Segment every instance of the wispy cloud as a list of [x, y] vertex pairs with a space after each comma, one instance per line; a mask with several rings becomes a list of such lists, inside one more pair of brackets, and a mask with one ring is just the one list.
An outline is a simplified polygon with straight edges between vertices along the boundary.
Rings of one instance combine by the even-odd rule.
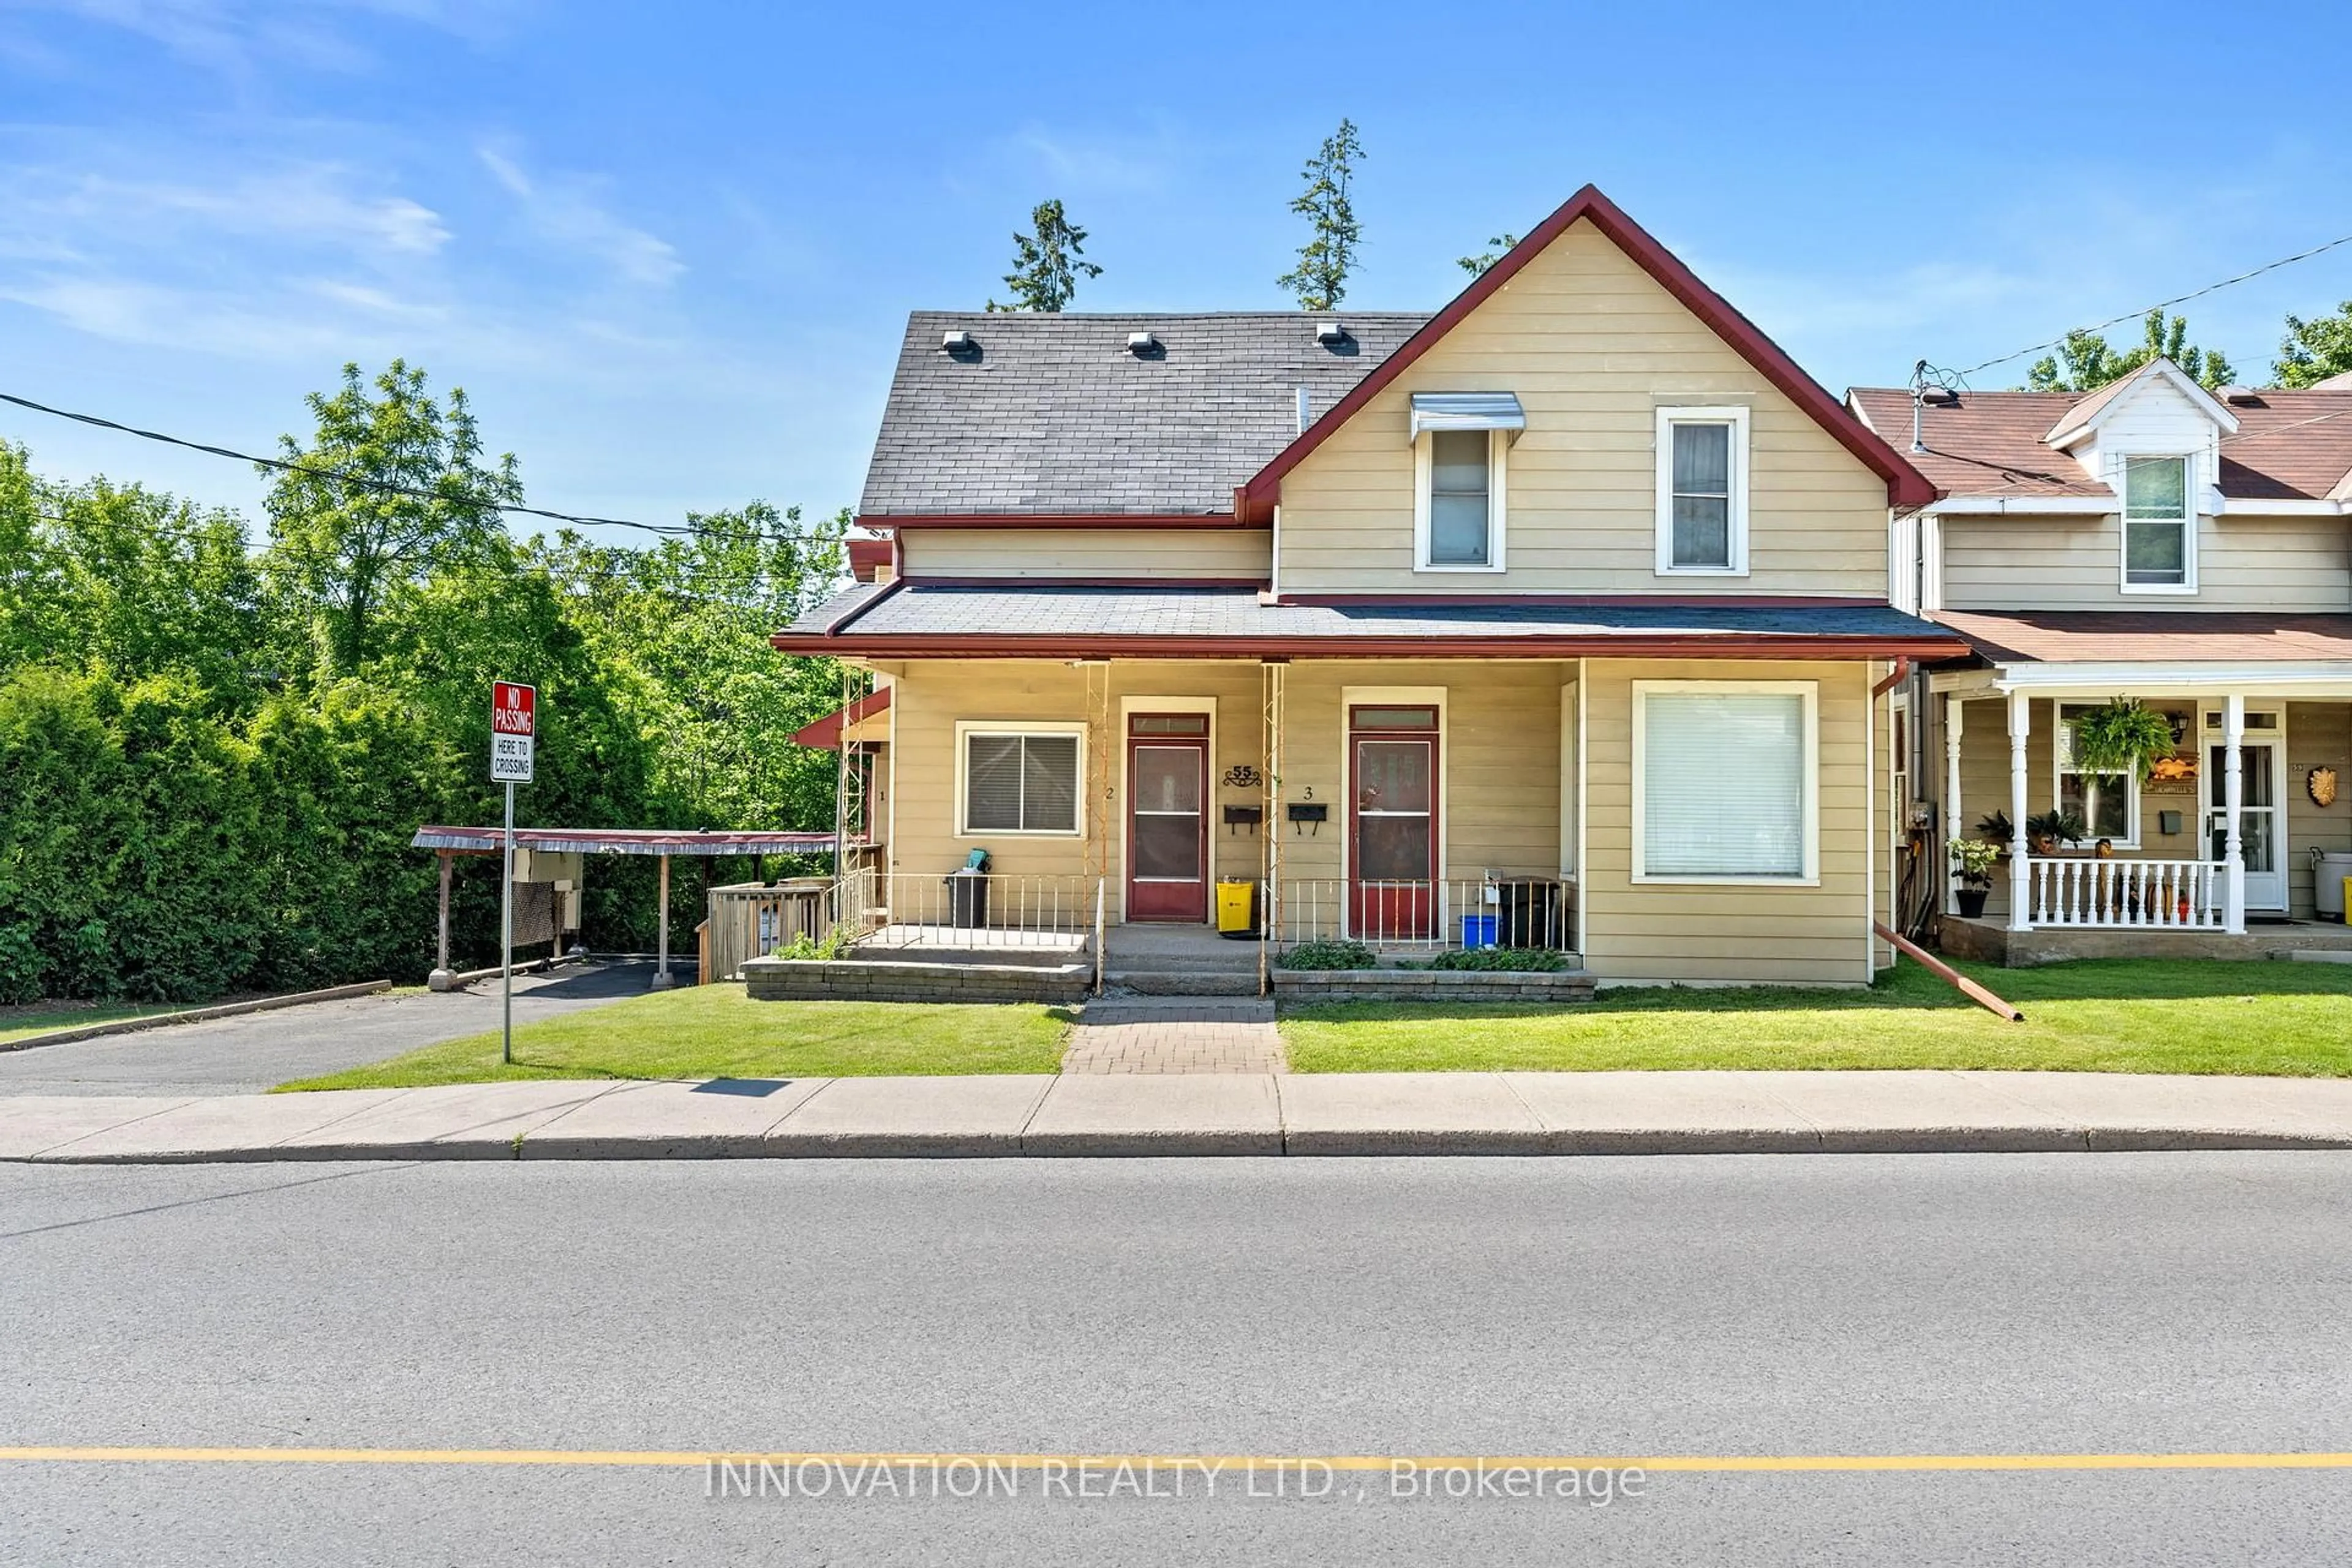
[[413, 256], [430, 256], [451, 237], [439, 214], [405, 195], [360, 191], [352, 172], [331, 163], [312, 163], [238, 174], [222, 182], [124, 179], [100, 174], [63, 175], [41, 167], [0, 169], [0, 243], [40, 234], [102, 234], [119, 240], [152, 242], [189, 229], [237, 237], [268, 237], [365, 251], [379, 249]]
[[[190, 64], [249, 83], [268, 66], [289, 65], [310, 69], [351, 72], [373, 67], [375, 54], [358, 36], [355, 25], [372, 18], [396, 21], [482, 42], [502, 32], [518, 8], [512, 0], [321, 0], [313, 4], [285, 5], [274, 0], [0, 0], [0, 9], [48, 12], [144, 38]], [[50, 52], [43, 58], [61, 68], [65, 57]]]
[[513, 197], [524, 224], [535, 237], [595, 260], [624, 280], [657, 289], [668, 286], [686, 268], [674, 246], [615, 216], [599, 199], [603, 183], [582, 175], [530, 176], [515, 157], [488, 145], [477, 149], [478, 157], [499, 184]]

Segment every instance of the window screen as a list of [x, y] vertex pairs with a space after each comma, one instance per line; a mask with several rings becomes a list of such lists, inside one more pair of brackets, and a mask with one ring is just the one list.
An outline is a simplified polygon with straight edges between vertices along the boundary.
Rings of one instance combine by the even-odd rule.
[[1797, 878], [1806, 873], [1805, 702], [1794, 692], [1649, 692], [1643, 694], [1643, 872], [1651, 876]]
[[1431, 436], [1432, 447], [1428, 557], [1433, 565], [1486, 565], [1490, 563], [1489, 434], [1486, 431], [1436, 431]]
[[1677, 423], [1672, 426], [1672, 562], [1675, 567], [1731, 567], [1730, 509], [1730, 455], [1732, 426], [1719, 423]]
[[971, 734], [967, 737], [965, 831], [1072, 832], [1076, 831], [1077, 736], [1066, 734]]

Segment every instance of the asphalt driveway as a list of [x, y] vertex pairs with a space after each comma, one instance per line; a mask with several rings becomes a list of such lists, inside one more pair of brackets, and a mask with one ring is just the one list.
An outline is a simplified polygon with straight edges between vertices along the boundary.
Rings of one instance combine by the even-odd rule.
[[[373, 1063], [420, 1047], [499, 1027], [500, 990], [496, 979], [458, 993], [363, 996], [0, 1054], [0, 1094], [110, 1095], [224, 1095], [258, 1092], [285, 1081]], [[644, 961], [591, 962], [516, 979], [515, 1021], [517, 1025], [642, 994], [649, 988], [655, 966]]]

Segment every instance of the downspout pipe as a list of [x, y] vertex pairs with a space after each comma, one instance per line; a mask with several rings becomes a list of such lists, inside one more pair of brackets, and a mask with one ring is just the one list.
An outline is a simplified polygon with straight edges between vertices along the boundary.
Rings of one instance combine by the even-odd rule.
[[1872, 688], [1871, 695], [1874, 700], [1884, 696], [1908, 679], [1912, 668], [1912, 659], [1907, 656], [1897, 656], [1890, 673]]

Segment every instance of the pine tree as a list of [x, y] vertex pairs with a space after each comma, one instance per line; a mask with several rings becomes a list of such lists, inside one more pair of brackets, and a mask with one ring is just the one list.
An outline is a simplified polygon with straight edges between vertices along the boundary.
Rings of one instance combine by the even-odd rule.
[[1013, 294], [1013, 302], [1002, 305], [992, 299], [985, 307], [990, 312], [1029, 311], [1059, 314], [1073, 299], [1078, 276], [1099, 277], [1103, 268], [1081, 259], [1087, 231], [1069, 223], [1060, 199], [1048, 199], [1033, 209], [1034, 234], [1015, 234], [1014, 270], [1003, 276]]
[[1350, 205], [1352, 177], [1356, 162], [1363, 155], [1353, 121], [1344, 118], [1335, 133], [1325, 140], [1303, 170], [1307, 188], [1290, 205], [1290, 210], [1309, 218], [1312, 232], [1309, 242], [1299, 249], [1299, 267], [1277, 279], [1279, 285], [1296, 293], [1304, 310], [1335, 310], [1344, 297], [1346, 283], [1354, 268], [1362, 231]]

